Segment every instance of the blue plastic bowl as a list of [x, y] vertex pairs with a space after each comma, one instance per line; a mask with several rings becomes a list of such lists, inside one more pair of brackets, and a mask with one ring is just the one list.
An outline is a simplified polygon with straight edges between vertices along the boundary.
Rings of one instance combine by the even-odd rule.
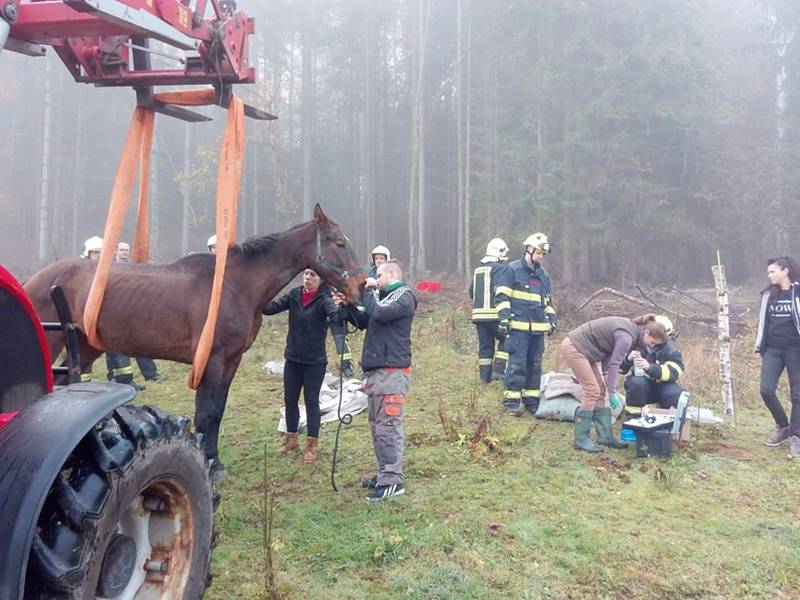
[[635, 442], [637, 439], [635, 431], [627, 428], [622, 428], [620, 437], [624, 441], [631, 442]]

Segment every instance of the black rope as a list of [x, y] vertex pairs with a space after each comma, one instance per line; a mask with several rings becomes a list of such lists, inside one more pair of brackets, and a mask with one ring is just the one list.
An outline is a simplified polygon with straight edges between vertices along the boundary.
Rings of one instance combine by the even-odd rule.
[[341, 411], [343, 395], [343, 381], [344, 379], [342, 365], [344, 361], [344, 356], [347, 345], [347, 335], [354, 332], [356, 328], [350, 331], [347, 321], [344, 321], [346, 334], [341, 345], [341, 349], [339, 355], [339, 398], [337, 412], [338, 423], [332, 457], [331, 472], [331, 483], [333, 491], [338, 492], [338, 490], [335, 479], [335, 475], [340, 434], [343, 425], [348, 425], [352, 422], [353, 416], [350, 412], [342, 415]]

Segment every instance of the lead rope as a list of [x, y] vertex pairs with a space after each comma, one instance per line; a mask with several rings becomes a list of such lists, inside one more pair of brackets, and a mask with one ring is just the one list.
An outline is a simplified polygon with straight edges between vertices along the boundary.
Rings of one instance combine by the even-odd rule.
[[331, 472], [330, 478], [333, 491], [338, 492], [338, 490], [335, 479], [335, 475], [340, 434], [343, 425], [348, 425], [352, 422], [353, 416], [350, 412], [343, 415], [341, 411], [343, 395], [343, 382], [344, 378], [342, 370], [342, 366], [346, 345], [347, 335], [354, 332], [355, 328], [351, 331], [346, 320], [345, 322], [346, 334], [339, 353], [339, 398], [337, 412], [338, 423], [332, 457]]

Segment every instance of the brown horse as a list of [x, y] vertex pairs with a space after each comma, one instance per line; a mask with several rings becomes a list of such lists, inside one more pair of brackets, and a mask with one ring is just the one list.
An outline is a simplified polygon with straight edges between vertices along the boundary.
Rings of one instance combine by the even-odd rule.
[[[224, 476], [224, 468], [218, 458], [218, 433], [230, 386], [243, 354], [255, 340], [262, 321], [262, 308], [303, 269], [310, 266], [332, 285], [344, 292], [349, 302], [356, 301], [366, 277], [359, 269], [355, 252], [337, 224], [328, 218], [317, 204], [313, 220], [282, 233], [251, 239], [229, 250], [217, 323], [211, 353], [195, 398], [195, 426], [205, 437], [206, 452], [218, 477]], [[116, 263], [112, 265], [97, 327], [99, 336], [108, 350], [131, 356], [170, 360], [190, 364], [207, 315], [215, 264], [213, 254], [195, 254], [165, 265]], [[48, 291], [54, 284], [62, 287], [73, 316], [82, 315], [97, 263], [81, 259], [69, 259], [53, 263], [38, 272], [24, 285], [42, 320], [58, 320]], [[79, 330], [81, 371], [87, 373], [102, 351], [88, 345], [85, 335]], [[48, 334], [51, 356], [57, 356], [63, 345], [63, 336]]]

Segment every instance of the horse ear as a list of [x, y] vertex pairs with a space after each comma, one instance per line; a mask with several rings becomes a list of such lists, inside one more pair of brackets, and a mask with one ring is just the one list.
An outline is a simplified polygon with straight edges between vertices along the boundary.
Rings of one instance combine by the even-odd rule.
[[316, 203], [314, 210], [314, 220], [317, 224], [321, 226], [325, 225], [328, 221], [327, 217], [318, 203]]

